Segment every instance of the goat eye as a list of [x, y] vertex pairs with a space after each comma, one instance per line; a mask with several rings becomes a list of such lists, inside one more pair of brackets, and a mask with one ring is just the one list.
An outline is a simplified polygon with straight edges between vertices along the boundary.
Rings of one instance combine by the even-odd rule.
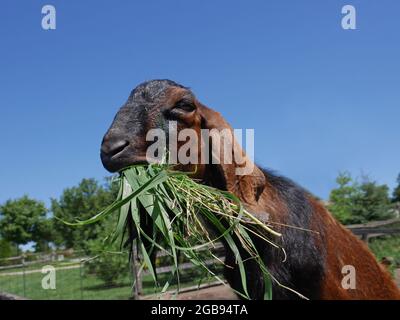
[[173, 108], [172, 111], [178, 111], [191, 112], [195, 110], [196, 108], [193, 104], [189, 103], [182, 102], [178, 102]]

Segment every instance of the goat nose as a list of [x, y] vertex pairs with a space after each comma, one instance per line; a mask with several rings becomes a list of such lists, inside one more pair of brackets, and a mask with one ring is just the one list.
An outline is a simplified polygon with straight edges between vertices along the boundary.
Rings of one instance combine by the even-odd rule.
[[101, 153], [109, 158], [113, 157], [121, 152], [129, 145], [129, 141], [123, 139], [117, 138], [105, 138], [103, 141], [101, 148]]

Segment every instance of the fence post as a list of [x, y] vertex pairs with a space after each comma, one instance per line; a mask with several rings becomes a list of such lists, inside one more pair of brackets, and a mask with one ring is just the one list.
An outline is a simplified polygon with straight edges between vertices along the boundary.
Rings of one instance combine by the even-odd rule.
[[137, 248], [135, 244], [132, 247], [131, 258], [132, 256], [132, 273], [134, 281], [134, 285], [132, 289], [132, 298], [135, 300], [139, 300], [140, 296], [142, 293], [142, 283], [141, 274], [139, 271], [138, 265]]
[[22, 254], [22, 260], [23, 276], [23, 296], [26, 297], [26, 282], [25, 265], [25, 256], [26, 255]]
[[80, 262], [80, 288], [81, 296], [81, 300], [83, 300], [83, 272], [82, 267], [83, 263], [83, 259], [81, 257]]

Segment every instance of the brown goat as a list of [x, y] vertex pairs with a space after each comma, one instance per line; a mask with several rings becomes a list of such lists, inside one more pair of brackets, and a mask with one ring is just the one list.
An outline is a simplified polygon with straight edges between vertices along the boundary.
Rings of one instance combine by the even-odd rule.
[[[324, 206], [309, 193], [291, 181], [255, 166], [251, 175], [237, 176], [235, 170], [238, 165], [234, 162], [230, 164], [197, 164], [197, 175], [204, 183], [233, 193], [241, 199], [248, 210], [273, 225], [275, 230], [282, 233], [282, 238], [273, 239], [286, 249], [287, 256], [285, 262], [283, 252], [268, 245], [260, 239], [253, 239], [268, 269], [277, 281], [311, 299], [400, 299], [400, 292], [392, 280], [390, 275], [376, 260], [366, 245], [334, 219]], [[133, 90], [126, 103], [117, 114], [102, 143], [101, 156], [104, 167], [113, 173], [133, 163], [146, 163], [146, 150], [150, 144], [146, 140], [146, 133], [151, 129], [159, 129], [167, 130], [169, 121], [173, 120], [178, 122], [178, 131], [187, 128], [194, 129], [199, 135], [201, 129], [232, 129], [219, 113], [201, 104], [189, 89], [169, 80], [153, 80], [142, 84]], [[254, 261], [250, 260], [246, 262], [248, 290], [252, 299], [263, 299], [264, 285], [262, 272]], [[226, 249], [226, 264], [225, 277], [233, 288], [243, 292], [238, 268], [233, 253]], [[298, 295], [273, 282], [273, 299], [297, 299]], [[344, 289], [342, 282], [346, 274], [342, 274], [344, 266], [353, 266], [355, 271], [355, 288]], [[184, 170], [193, 170], [193, 164], [180, 167]], [[201, 158], [201, 147], [197, 158]], [[249, 159], [245, 158], [246, 164], [250, 163]]]

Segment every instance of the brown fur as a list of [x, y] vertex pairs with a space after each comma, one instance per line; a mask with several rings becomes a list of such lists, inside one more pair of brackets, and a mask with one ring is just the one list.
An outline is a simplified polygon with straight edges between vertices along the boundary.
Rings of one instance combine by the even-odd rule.
[[[311, 199], [315, 212], [314, 221], [316, 228], [324, 228], [324, 236], [316, 235], [317, 240], [321, 245], [326, 247], [327, 254], [327, 267], [325, 272], [325, 276], [321, 292], [321, 299], [400, 299], [400, 293], [390, 274], [376, 259], [370, 251], [366, 244], [356, 237], [347, 229], [334, 219], [324, 206], [314, 199]], [[343, 276], [341, 270], [344, 265], [354, 265], [356, 272], [356, 289], [342, 289], [341, 283]]]

